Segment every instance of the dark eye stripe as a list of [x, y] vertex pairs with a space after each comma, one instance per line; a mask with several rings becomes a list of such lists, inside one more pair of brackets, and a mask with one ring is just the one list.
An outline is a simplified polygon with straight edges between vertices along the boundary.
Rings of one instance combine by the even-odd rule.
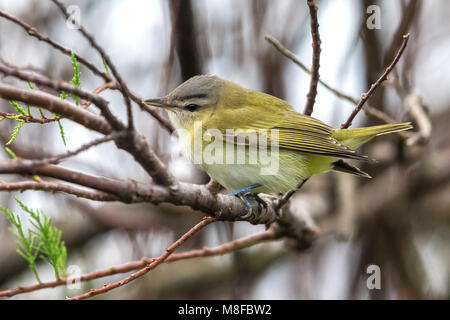
[[179, 100], [183, 101], [185, 100], [194, 99], [198, 98], [198, 99], [202, 98], [206, 98], [207, 96], [207, 94], [191, 94], [193, 95], [184, 96], [179, 98]]

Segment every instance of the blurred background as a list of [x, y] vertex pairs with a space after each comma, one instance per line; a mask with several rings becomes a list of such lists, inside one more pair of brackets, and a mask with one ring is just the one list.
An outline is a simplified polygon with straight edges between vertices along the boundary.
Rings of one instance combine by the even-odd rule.
[[[298, 252], [282, 242], [262, 244], [221, 257], [201, 258], [162, 265], [140, 280], [99, 297], [105, 299], [409, 299], [450, 299], [450, 127], [450, 66], [450, 2], [443, 0], [427, 1], [317, 0], [322, 46], [320, 74], [322, 80], [358, 99], [380, 75], [393, 58], [406, 32], [412, 33], [409, 44], [395, 70], [370, 99], [370, 104], [398, 121], [417, 121], [410, 113], [414, 100], [431, 119], [431, 137], [425, 133], [410, 147], [398, 134], [378, 138], [365, 146], [363, 152], [380, 162], [362, 167], [375, 178], [369, 180], [337, 173], [314, 176], [294, 198], [290, 207], [320, 227], [321, 235], [311, 248]], [[309, 76], [264, 40], [266, 34], [273, 35], [310, 67], [312, 54], [309, 12], [305, 1], [174, 0], [170, 1], [144, 0], [73, 0], [64, 4], [78, 6], [82, 24], [106, 50], [131, 89], [144, 98], [162, 96], [193, 75], [209, 73], [285, 99], [299, 111], [303, 111], [309, 86]], [[43, 209], [63, 231], [63, 237], [68, 247], [68, 265], [76, 265], [85, 273], [160, 254], [168, 245], [194, 225], [203, 215], [184, 207], [143, 205], [107, 204], [37, 191], [0, 193], [0, 205], [21, 214], [14, 200], [16, 195], [29, 206]], [[0, 18], [0, 61], [69, 81], [73, 74], [70, 58], [29, 36], [18, 26]], [[102, 68], [102, 60], [77, 31], [69, 28], [57, 8], [48, 0], [0, 0], [0, 9], [20, 18]], [[45, 125], [26, 124], [11, 148], [19, 157], [36, 158], [71, 150], [95, 138], [96, 134], [66, 120], [62, 120], [66, 132], [67, 146], [62, 144], [57, 123]], [[102, 176], [146, 182], [150, 179], [129, 155], [108, 143], [65, 161], [63, 166]], [[195, 183], [207, 183], [209, 178], [185, 160], [176, 141], [149, 116], [136, 108], [136, 126], [179, 179]], [[5, 218], [0, 215], [0, 290], [35, 283], [25, 261], [15, 252], [16, 246]], [[265, 228], [244, 222], [234, 223], [219, 222], [209, 226], [180, 248], [186, 250], [225, 243], [231, 239], [261, 232]], [[337, 128], [346, 119], [355, 105], [337, 97], [319, 85], [313, 116]], [[123, 274], [82, 284], [80, 291], [62, 287], [20, 295], [14, 299], [61, 299], [121, 279]], [[367, 267], [373, 264], [381, 269], [381, 289], [367, 289]], [[123, 118], [125, 111], [120, 93], [109, 91], [101, 94], [111, 101], [111, 109]], [[82, 65], [82, 88], [92, 91], [102, 82]], [[366, 11], [370, 5], [378, 5], [380, 29], [369, 29], [366, 23], [371, 14]], [[0, 139], [3, 144], [8, 141], [15, 124], [11, 119], [0, 123]], [[353, 127], [382, 123], [361, 112], [354, 122]], [[53, 280], [52, 270], [44, 264], [38, 266], [42, 281]], [[15, 111], [6, 101], [0, 101], [1, 111]], [[25, 88], [27, 84], [10, 78], [2, 80]], [[1, 161], [10, 159], [6, 152], [0, 151]], [[1, 176], [3, 180], [12, 181], [21, 177]]]

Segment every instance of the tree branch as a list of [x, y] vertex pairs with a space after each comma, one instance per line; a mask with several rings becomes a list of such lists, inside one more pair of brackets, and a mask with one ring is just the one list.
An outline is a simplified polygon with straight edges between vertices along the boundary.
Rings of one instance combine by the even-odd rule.
[[[128, 128], [133, 128], [133, 117], [131, 103], [130, 99], [129, 90], [126, 84], [115, 66], [112, 62], [110, 58], [106, 53], [102, 47], [96, 42], [93, 36], [86, 31], [82, 25], [78, 25], [78, 30], [95, 50], [99, 53], [102, 59], [106, 65], [110, 68], [111, 72], [116, 79], [120, 86], [119, 89], [122, 93], [127, 110], [128, 124]], [[65, 6], [61, 2], [57, 0], [51, 0], [60, 10], [67, 20], [70, 17]]]
[[353, 120], [359, 112], [365, 103], [370, 97], [379, 85], [386, 80], [388, 75], [396, 65], [404, 51], [407, 45], [409, 38], [409, 33], [404, 35], [402, 44], [397, 53], [394, 59], [390, 65], [386, 69], [376, 82], [372, 84], [368, 92], [362, 94], [361, 99], [358, 104], [349, 117], [345, 123], [341, 125], [341, 129], [345, 129], [351, 126]]
[[319, 26], [318, 22], [317, 15], [318, 8], [313, 0], [307, 0], [307, 6], [308, 4], [311, 19], [311, 23], [312, 45], [313, 49], [312, 66], [312, 76], [311, 76], [309, 93], [307, 95], [307, 100], [304, 111], [304, 114], [308, 115], [312, 114], [315, 102], [315, 98], [317, 94], [317, 87], [319, 79], [320, 55], [321, 50], [320, 47], [321, 43], [319, 31]]
[[125, 278], [117, 282], [105, 285], [101, 288], [96, 289], [92, 289], [84, 294], [70, 298], [68, 300], [80, 300], [92, 297], [97, 295], [102, 294], [124, 285], [129, 283], [144, 275], [162, 263], [181, 245], [187, 240], [200, 230], [217, 219], [209, 217], [204, 217], [202, 221], [197, 224], [166, 249], [164, 253], [157, 258], [152, 260], [153, 261], [149, 263], [147, 262], [145, 267]]
[[[8, 14], [0, 9], [0, 16], [18, 25], [24, 29], [29, 35], [38, 39], [39, 40], [48, 44], [57, 50], [70, 57], [73, 51], [66, 48], [50, 39], [50, 38], [41, 34], [36, 28], [29, 25], [18, 18]], [[107, 74], [101, 71], [92, 64], [79, 55], [74, 53], [75, 58], [76, 57], [77, 61], [84, 65], [95, 74], [103, 78], [107, 82], [111, 81], [111, 77]]]
[[82, 98], [93, 102], [101, 111], [103, 115], [115, 130], [122, 130], [124, 127], [123, 123], [114, 116], [111, 112], [108, 106], [109, 102], [101, 97], [88, 92], [68, 83], [51, 79], [42, 75], [35, 74], [8, 67], [0, 64], [0, 72], [20, 79], [25, 81], [29, 81], [43, 86], [51, 88], [57, 91], [64, 91], [73, 94]]
[[[302, 69], [302, 70], [311, 75], [311, 71], [300, 61], [296, 55], [285, 47], [275, 38], [269, 35], [265, 35], [265, 40], [272, 44], [280, 53], [289, 59]], [[387, 114], [370, 105], [367, 103], [363, 105], [363, 109], [366, 114], [386, 123], [398, 123]], [[324, 81], [319, 78], [319, 83], [327, 89], [338, 97], [357, 105], [359, 101], [355, 98], [333, 87]], [[397, 132], [404, 138], [408, 138], [410, 135], [406, 132]]]
[[118, 201], [121, 199], [119, 197], [105, 192], [99, 191], [89, 191], [76, 188], [66, 185], [40, 180], [42, 181], [32, 181], [14, 182], [10, 183], [6, 182], [0, 182], [0, 191], [16, 191], [23, 192], [27, 190], [35, 190], [48, 191], [53, 193], [60, 192], [66, 193], [78, 197], [98, 201]]
[[81, 108], [79, 108], [72, 104], [57, 97], [44, 92], [25, 90], [4, 84], [0, 84], [0, 97], [7, 100], [14, 100], [19, 101], [36, 106], [40, 106], [48, 110], [80, 124], [89, 129], [105, 134], [110, 134], [112, 130], [111, 126], [103, 118]]
[[[205, 247], [201, 249], [197, 249], [179, 253], [174, 253], [167, 258], [163, 263], [173, 262], [183, 260], [224, 255], [240, 249], [247, 248], [254, 245], [269, 241], [274, 241], [280, 239], [281, 235], [273, 228], [269, 228], [268, 230], [258, 234], [234, 240], [219, 246], [211, 248]], [[121, 273], [126, 273], [134, 270], [143, 268], [155, 259], [144, 257], [141, 260], [129, 262], [121, 266], [114, 267], [96, 271], [82, 275], [76, 278], [63, 278], [44, 283], [40, 283], [28, 286], [22, 286], [12, 289], [0, 291], [0, 297], [11, 297], [19, 294], [31, 292], [47, 288], [52, 288], [76, 282], [84, 282]]]

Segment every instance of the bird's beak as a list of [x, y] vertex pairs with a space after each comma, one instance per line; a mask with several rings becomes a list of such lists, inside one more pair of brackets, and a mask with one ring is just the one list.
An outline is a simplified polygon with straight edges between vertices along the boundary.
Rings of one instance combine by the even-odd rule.
[[167, 103], [167, 99], [166, 97], [162, 97], [160, 98], [148, 99], [142, 102], [145, 103], [143, 104], [150, 105], [156, 107], [162, 108], [168, 110], [173, 110], [173, 108], [175, 108]]

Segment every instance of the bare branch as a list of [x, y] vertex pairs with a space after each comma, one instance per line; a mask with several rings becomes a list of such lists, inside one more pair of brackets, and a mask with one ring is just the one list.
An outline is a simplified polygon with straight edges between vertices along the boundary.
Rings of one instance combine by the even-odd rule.
[[[275, 38], [269, 35], [265, 35], [265, 39], [275, 47], [278, 51], [297, 65], [305, 72], [311, 75], [311, 71], [302, 63], [294, 53], [290, 51], [285, 47]], [[377, 108], [370, 105], [367, 103], [362, 107], [366, 114], [378, 119], [386, 123], [396, 123], [396, 121], [388, 115]], [[359, 101], [355, 98], [333, 87], [324, 81], [319, 78], [319, 83], [327, 89], [338, 97], [357, 105]], [[410, 137], [406, 132], [398, 132], [401, 136], [405, 138]]]
[[[66, 55], [71, 56], [73, 51], [66, 48], [50, 39], [50, 38], [41, 34], [36, 28], [29, 25], [18, 18], [8, 14], [1, 10], [0, 11], [0, 16], [22, 27], [30, 36], [34, 37], [43, 42], [47, 43], [54, 48], [59, 51]], [[76, 57], [77, 61], [84, 65], [95, 74], [103, 78], [107, 82], [111, 81], [111, 77], [107, 74], [101, 71], [92, 64], [79, 55], [74, 53], [75, 58]]]
[[99, 138], [81, 146], [73, 151], [69, 151], [65, 153], [52, 157], [44, 159], [36, 160], [34, 160], [35, 166], [37, 166], [47, 164], [57, 164], [61, 161], [85, 151], [92, 147], [96, 146], [109, 141], [113, 140], [118, 136], [124, 133], [120, 132], [118, 133], [114, 133], [110, 135]]
[[92, 191], [84, 190], [70, 186], [62, 184], [52, 182], [42, 181], [32, 181], [14, 182], [10, 183], [6, 182], [0, 182], [0, 191], [16, 191], [23, 192], [27, 190], [35, 190], [48, 191], [53, 193], [60, 192], [66, 193], [72, 195], [82, 198], [98, 201], [120, 201], [119, 197], [105, 192], [99, 191]]
[[280, 210], [290, 199], [294, 194], [297, 191], [307, 182], [309, 178], [304, 180], [303, 180], [300, 182], [295, 190], [290, 190], [286, 192], [276, 204], [276, 210]]
[[[66, 55], [70, 56], [73, 50], [66, 48], [55, 42], [48, 37], [43, 35], [35, 28], [27, 24], [21, 20], [0, 10], [0, 16], [5, 18], [15, 23], [24, 28], [27, 33], [43, 42], [47, 43], [54, 48]], [[141, 109], [147, 112], [153, 116], [161, 125], [171, 133], [173, 133], [174, 129], [170, 122], [159, 114], [155, 109], [144, 104], [141, 98], [137, 95], [126, 88], [128, 94], [131, 99], [140, 106]], [[111, 76], [104, 72], [102, 72], [92, 64], [85, 59], [79, 55], [74, 53], [75, 56], [78, 62], [84, 65], [89, 69], [95, 74], [103, 78], [106, 83], [112, 82]], [[114, 66], [109, 66], [113, 72], [113, 70], [116, 71]], [[119, 86], [112, 88], [115, 89], [121, 89], [120, 83]], [[66, 11], [62, 12], [66, 15]]]
[[[128, 128], [133, 128], [133, 117], [131, 104], [129, 92], [129, 89], [109, 57], [101, 46], [95, 41], [94, 37], [85, 30], [83, 26], [79, 25], [78, 30], [95, 50], [99, 53], [102, 59], [110, 69], [112, 74], [116, 79], [120, 86], [119, 90], [120, 90], [122, 94], [127, 108], [128, 124]], [[70, 17], [65, 6], [61, 2], [57, 0], [51, 0], [60, 10], [67, 20]]]
[[397, 53], [393, 61], [392, 62], [374, 84], [372, 84], [368, 92], [362, 94], [361, 99], [358, 104], [349, 117], [345, 123], [341, 125], [341, 129], [345, 129], [351, 126], [353, 120], [359, 112], [365, 103], [370, 97], [379, 85], [386, 80], [388, 75], [392, 70], [395, 66], [399, 60], [407, 45], [409, 38], [409, 33], [404, 35], [402, 44]]
[[[268, 230], [258, 234], [234, 240], [219, 246], [212, 248], [204, 247], [201, 249], [197, 249], [179, 253], [174, 253], [167, 258], [164, 262], [165, 263], [191, 259], [209, 257], [222, 255], [268, 241], [274, 241], [280, 239], [280, 234], [276, 232], [274, 228], [269, 228]], [[82, 275], [76, 278], [63, 278], [53, 281], [44, 283], [40, 283], [28, 286], [22, 286], [12, 289], [0, 291], [0, 297], [11, 297], [19, 294], [36, 291], [47, 288], [53, 288], [77, 281], [78, 282], [84, 282], [121, 273], [126, 273], [134, 270], [143, 268], [155, 259], [144, 257], [141, 260], [129, 262], [123, 265], [96, 271]]]
[[311, 19], [311, 23], [312, 45], [313, 49], [312, 68], [312, 76], [310, 82], [310, 87], [309, 92], [307, 95], [307, 102], [304, 110], [304, 114], [308, 115], [312, 114], [315, 102], [315, 98], [317, 94], [317, 87], [319, 79], [320, 55], [321, 50], [320, 47], [321, 43], [319, 31], [319, 26], [318, 22], [317, 15], [318, 8], [313, 0], [307, 0], [307, 6], [308, 4]]
[[[107, 82], [95, 89], [93, 93], [95, 95], [97, 95], [102, 92], [108, 89], [118, 89], [119, 85], [117, 82], [113, 81], [109, 82]], [[82, 108], [86, 109], [91, 105], [92, 101], [86, 100], [81, 105]]]
[[79, 300], [89, 298], [97, 295], [102, 294], [124, 285], [127, 284], [144, 275], [165, 261], [173, 252], [175, 250], [187, 240], [200, 230], [217, 219], [209, 217], [204, 217], [202, 221], [197, 224], [166, 249], [164, 253], [149, 263], [147, 263], [145, 267], [125, 278], [117, 282], [109, 284], [97, 289], [93, 289], [81, 295], [70, 298], [68, 300]]
[[432, 125], [430, 120], [426, 112], [422, 101], [422, 97], [416, 92], [412, 92], [405, 98], [404, 103], [406, 108], [417, 124], [418, 132], [414, 134], [408, 139], [406, 143], [410, 146], [415, 144], [419, 142], [425, 144], [430, 139], [432, 130]]
[[49, 164], [41, 165], [38, 161], [37, 165], [33, 160], [25, 160], [17, 158], [9, 161], [0, 162], [0, 174], [28, 174], [49, 177], [57, 179], [109, 193], [114, 194], [120, 197], [121, 201], [126, 202], [131, 202], [128, 198], [132, 193], [134, 186], [132, 182], [128, 182], [90, 175], [85, 173], [79, 172]]

